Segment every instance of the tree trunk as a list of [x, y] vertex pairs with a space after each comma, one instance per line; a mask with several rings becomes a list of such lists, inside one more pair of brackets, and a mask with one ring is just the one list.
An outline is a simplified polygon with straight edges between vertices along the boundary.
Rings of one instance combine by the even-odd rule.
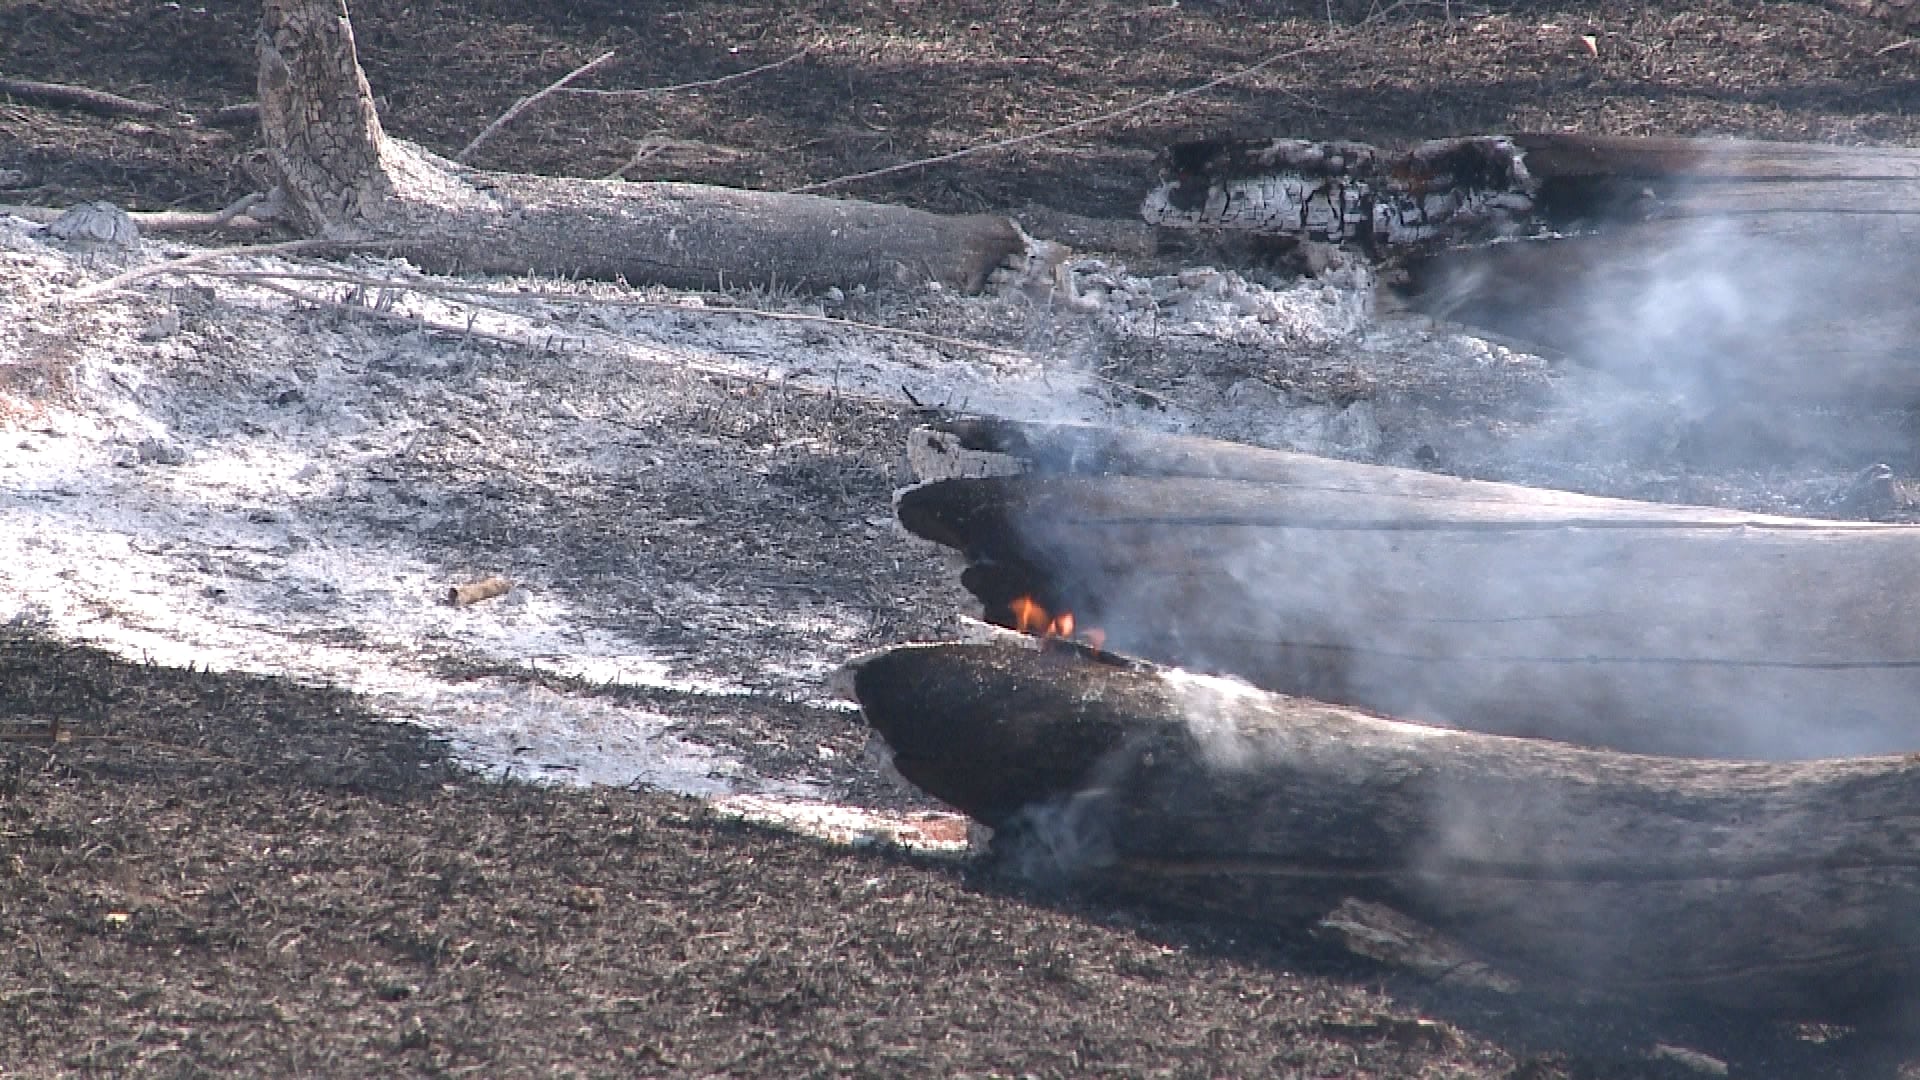
[[1920, 591], [1920, 528], [1830, 522], [1594, 498], [1182, 439], [1061, 432], [1004, 424], [954, 426], [956, 442], [1012, 448], [1039, 472], [943, 480], [903, 492], [897, 513], [908, 530], [966, 554], [965, 586], [983, 601], [990, 621], [1017, 626], [1014, 600], [1025, 597], [1103, 633], [1109, 648], [1175, 665], [1236, 674], [1270, 690], [1359, 706], [1427, 722], [1648, 753], [1781, 759], [1920, 750], [1920, 630], [1907, 599]]
[[939, 283], [970, 291], [980, 289], [1003, 260], [1024, 251], [1025, 239], [1011, 221], [997, 216], [945, 217], [898, 206], [682, 184], [641, 184], [478, 172], [384, 135], [357, 59], [344, 0], [267, 0], [260, 49], [260, 92], [263, 132], [297, 225], [311, 235], [381, 246], [427, 267], [452, 272], [581, 276], [699, 288], [751, 285], [804, 287]]
[[1667, 995], [1828, 1016], [1911, 988], [1920, 936], [1920, 764], [1913, 756], [1771, 765], [1648, 758], [1406, 724], [1214, 679], [1104, 662], [1080, 650], [1002, 643], [897, 647], [855, 663], [852, 685], [869, 721], [891, 746], [898, 771], [929, 792], [1017, 840], [1015, 856], [1057, 866], [1089, 885], [1296, 928], [1352, 896], [1387, 904], [1465, 942], [1502, 968], [1550, 991]]

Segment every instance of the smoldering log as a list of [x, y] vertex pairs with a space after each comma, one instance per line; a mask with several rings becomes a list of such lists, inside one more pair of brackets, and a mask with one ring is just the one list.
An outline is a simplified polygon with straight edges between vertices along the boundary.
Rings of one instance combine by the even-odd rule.
[[1294, 928], [1351, 896], [1385, 903], [1465, 942], [1502, 968], [1550, 991], [1670, 995], [1794, 1013], [1831, 1015], [1911, 991], [1920, 949], [1920, 759], [1908, 756], [1779, 765], [1650, 758], [1414, 725], [1193, 675], [1113, 666], [1074, 652], [998, 644], [904, 646], [862, 660], [852, 674], [855, 694], [905, 777], [991, 827], [1049, 842], [1086, 886], [1223, 910], [1238, 918]]
[[1697, 399], [1873, 404], [1898, 408], [1920, 403], [1920, 311], [1909, 284], [1920, 275], [1920, 150], [1712, 139], [1602, 137], [1551, 133], [1435, 140], [1398, 154], [1359, 144], [1218, 140], [1177, 145], [1163, 154], [1162, 181], [1142, 205], [1147, 221], [1167, 227], [1247, 230], [1350, 244], [1379, 258], [1398, 303], [1506, 336]]
[[[1169, 440], [1176, 473], [1208, 460], [1231, 463], [1240, 475], [1225, 477], [1069, 472], [947, 479], [904, 491], [896, 508], [907, 529], [965, 554], [963, 580], [991, 621], [1016, 626], [1010, 602], [1023, 596], [1102, 631], [1110, 648], [1175, 665], [1238, 675], [1263, 688], [1367, 708], [1425, 722], [1647, 753], [1774, 760], [1920, 750], [1920, 626], [1909, 598], [1920, 592], [1920, 528], [1813, 520], [1596, 498], [1243, 448], [1204, 452], [1203, 440]], [[1154, 436], [1132, 435], [1121, 466], [1151, 473]], [[992, 425], [971, 429], [976, 443], [992, 442]], [[1051, 459], [1045, 448], [1026, 451], [1034, 462]]]
[[[1176, 144], [1161, 154], [1160, 183], [1142, 202], [1145, 220], [1162, 227], [1244, 230], [1364, 244], [1385, 255], [1394, 249], [1472, 244], [1503, 236], [1538, 234], [1652, 220], [1670, 221], [1755, 214], [1911, 216], [1920, 204], [1920, 150], [1727, 139], [1606, 137], [1563, 133], [1525, 133], [1430, 140], [1398, 153], [1351, 141], [1215, 139]], [[1846, 228], [1837, 217], [1827, 227]]]

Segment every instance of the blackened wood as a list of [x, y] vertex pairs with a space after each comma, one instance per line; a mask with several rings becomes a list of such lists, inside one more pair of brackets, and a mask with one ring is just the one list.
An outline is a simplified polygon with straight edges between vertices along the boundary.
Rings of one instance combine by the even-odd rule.
[[1215, 140], [1174, 146], [1163, 157], [1163, 181], [1142, 204], [1146, 219], [1161, 226], [1242, 230], [1351, 244], [1380, 258], [1402, 302], [1416, 310], [1492, 331], [1700, 402], [1757, 401], [1773, 405], [1862, 404], [1899, 409], [1920, 405], [1920, 311], [1911, 284], [1920, 278], [1920, 150], [1713, 139], [1604, 137], [1551, 133], [1435, 140], [1398, 154], [1357, 143]]
[[1829, 1014], [1908, 990], [1920, 951], [1920, 762], [1913, 756], [1786, 764], [1712, 762], [1642, 757], [1424, 727], [1179, 673], [1117, 669], [1071, 653], [992, 644], [905, 646], [860, 661], [852, 681], [868, 720], [893, 748], [900, 771], [929, 792], [996, 828], [1034, 837], [1088, 885], [1229, 910], [1237, 917], [1291, 926], [1352, 896], [1387, 903], [1471, 945], [1503, 969], [1557, 991], [1666, 994], [1790, 1012]]
[[[1011, 602], [1022, 595], [1104, 632], [1110, 648], [1167, 663], [1236, 674], [1260, 686], [1442, 724], [1650, 753], [1774, 760], [1920, 750], [1920, 627], [1909, 598], [1920, 593], [1920, 528], [1829, 522], [1585, 497], [1281, 454], [1270, 471], [1255, 467], [1268, 452], [1205, 448], [1196, 440], [1168, 440], [1175, 471], [1214, 459], [1274, 480], [1046, 473], [940, 481], [903, 492], [897, 511], [907, 529], [967, 555], [963, 584], [981, 600], [988, 620], [1015, 626]], [[1126, 455], [1055, 457], [1042, 448], [1029, 458], [1151, 469], [1153, 436], [1133, 434]]]
[[[1396, 153], [1362, 143], [1219, 139], [1176, 144], [1161, 156], [1161, 183], [1142, 204], [1148, 222], [1167, 227], [1237, 229], [1358, 243], [1385, 255], [1399, 248], [1449, 246], [1505, 235], [1543, 232], [1575, 223], [1595, 226], [1653, 219], [1719, 218], [1734, 214], [1910, 215], [1920, 211], [1920, 150], [1720, 139], [1603, 137], [1558, 132], [1438, 139]], [[1828, 220], [1827, 227], [1846, 229], [1846, 221]]]
[[1535, 213], [1534, 184], [1521, 161], [1522, 153], [1508, 138], [1494, 136], [1431, 141], [1399, 155], [1356, 142], [1210, 140], [1176, 145], [1162, 156], [1162, 183], [1147, 196], [1141, 211], [1149, 224], [1178, 228], [1220, 228], [1354, 244], [1378, 253], [1414, 245], [1454, 243], [1530, 221]]

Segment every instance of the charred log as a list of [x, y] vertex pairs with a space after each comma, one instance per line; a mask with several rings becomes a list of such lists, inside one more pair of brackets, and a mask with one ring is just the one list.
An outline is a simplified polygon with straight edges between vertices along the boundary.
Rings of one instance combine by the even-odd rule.
[[1919, 749], [1920, 631], [1905, 601], [1920, 585], [1920, 530], [1609, 500], [1178, 439], [1156, 458], [1154, 436], [1107, 436], [1000, 425], [957, 425], [960, 441], [1007, 446], [1024, 439], [1030, 462], [1067, 461], [1067, 473], [958, 478], [923, 485], [901, 495], [897, 512], [908, 530], [965, 554], [963, 581], [995, 623], [1018, 625], [1011, 603], [1022, 596], [1104, 632], [1110, 648], [1171, 664], [1239, 675], [1266, 689], [1338, 702], [1440, 724], [1647, 753], [1778, 759]]
[[853, 671], [854, 692], [906, 777], [985, 823], [1039, 843], [1088, 887], [1223, 910], [1238, 918], [1295, 928], [1351, 897], [1385, 903], [1467, 943], [1502, 968], [1550, 990], [1668, 995], [1799, 1013], [1830, 1014], [1910, 991], [1920, 951], [1920, 765], [1912, 756], [1770, 765], [1649, 758], [1418, 726], [1206, 678], [1103, 664], [1077, 653], [1004, 644], [908, 646], [866, 658]]
[[1239, 230], [1352, 244], [1380, 258], [1399, 300], [1417, 310], [1497, 332], [1696, 400], [1732, 398], [1790, 405], [1844, 401], [1907, 408], [1920, 403], [1920, 319], [1909, 285], [1920, 271], [1920, 150], [1724, 140], [1525, 134], [1439, 140], [1396, 154], [1354, 143], [1212, 141], [1175, 146], [1163, 156], [1162, 182], [1142, 206], [1148, 221], [1167, 227]]

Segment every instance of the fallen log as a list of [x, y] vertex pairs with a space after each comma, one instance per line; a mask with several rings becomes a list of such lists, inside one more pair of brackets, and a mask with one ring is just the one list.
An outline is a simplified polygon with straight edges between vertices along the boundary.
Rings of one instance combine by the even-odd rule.
[[1085, 887], [1193, 906], [1290, 929], [1306, 925], [1351, 896], [1386, 904], [1464, 942], [1502, 969], [1552, 993], [1666, 996], [1825, 1017], [1883, 1004], [1912, 992], [1920, 942], [1920, 756], [1786, 764], [1712, 762], [1642, 757], [1414, 725], [1215, 679], [1107, 661], [1076, 649], [999, 643], [910, 646], [883, 651], [853, 664], [852, 689], [903, 776], [1012, 839], [1023, 856], [1051, 860]]
[[688, 184], [618, 182], [483, 172], [461, 166], [384, 134], [357, 57], [343, 0], [268, 0], [259, 48], [261, 124], [269, 159], [279, 176], [291, 222], [308, 235], [386, 249], [432, 269], [450, 272], [579, 276], [694, 288], [942, 284], [971, 292], [980, 289], [1006, 258], [1025, 252], [1025, 239], [1012, 221], [997, 215], [947, 217], [900, 206]]
[[1646, 753], [1777, 760], [1920, 750], [1920, 627], [1908, 598], [1920, 591], [1920, 528], [1812, 520], [1588, 497], [1183, 439], [994, 423], [947, 424], [955, 445], [1009, 449], [1035, 472], [938, 480], [901, 493], [896, 510], [908, 530], [966, 555], [962, 581], [998, 625], [1019, 626], [1016, 602], [1030, 601], [1102, 632], [1109, 648], [1174, 665], [1237, 675], [1269, 690], [1362, 707], [1425, 722]]
[[1167, 227], [1245, 230], [1350, 244], [1378, 257], [1398, 301], [1419, 311], [1493, 331], [1702, 401], [1728, 396], [1786, 404], [1841, 401], [1903, 408], [1920, 402], [1920, 311], [1909, 284], [1920, 275], [1920, 150], [1706, 139], [1601, 137], [1550, 133], [1435, 140], [1398, 154], [1354, 143], [1217, 140], [1176, 145], [1163, 156], [1162, 182], [1142, 204], [1147, 221]]

